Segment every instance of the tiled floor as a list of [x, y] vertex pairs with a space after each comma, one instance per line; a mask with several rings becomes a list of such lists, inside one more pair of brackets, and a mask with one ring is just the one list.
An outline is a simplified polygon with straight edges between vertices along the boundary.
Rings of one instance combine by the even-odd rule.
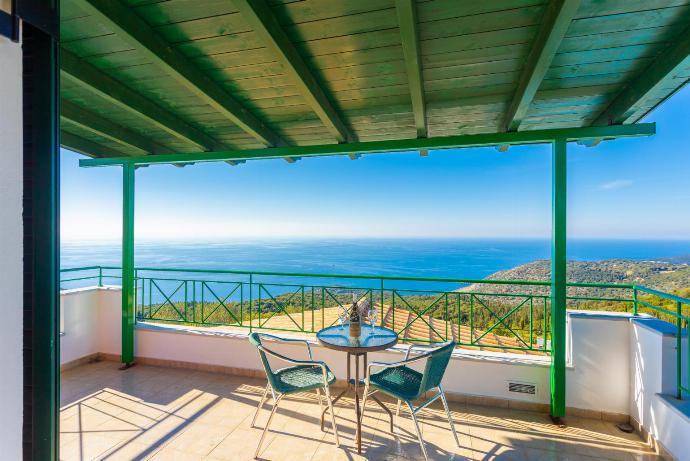
[[[138, 365], [126, 371], [118, 371], [118, 363], [103, 361], [69, 370], [62, 375], [61, 460], [105, 459], [110, 460], [251, 460], [262, 429], [250, 428], [250, 421], [265, 384], [261, 380], [203, 372]], [[619, 432], [612, 423], [568, 417], [568, 428], [560, 429], [552, 425], [546, 415], [522, 411], [464, 405], [451, 405], [460, 439], [460, 447], [455, 446], [439, 403], [422, 414], [422, 428], [430, 458], [437, 460], [586, 460], [601, 459], [630, 460], [657, 459], [636, 435]], [[394, 435], [388, 431], [388, 422], [380, 408], [369, 405], [363, 431], [363, 454], [357, 455], [354, 441], [354, 413], [351, 400], [344, 399], [335, 406], [342, 447], [336, 449], [328, 423], [324, 433], [319, 430], [319, 408], [314, 394], [300, 394], [282, 401], [260, 454], [262, 460], [356, 460], [363, 459], [394, 460], [423, 459], [408, 414], [401, 412], [400, 427]], [[263, 428], [269, 412], [264, 409], [256, 423]]]

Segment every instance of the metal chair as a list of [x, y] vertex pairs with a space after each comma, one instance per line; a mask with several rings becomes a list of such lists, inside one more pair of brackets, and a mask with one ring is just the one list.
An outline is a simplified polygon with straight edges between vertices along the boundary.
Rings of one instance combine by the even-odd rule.
[[[454, 342], [450, 341], [437, 348], [410, 359], [412, 347], [408, 348], [404, 361], [390, 363], [372, 362], [368, 365], [366, 382], [362, 406], [362, 418], [363, 420], [368, 396], [380, 391], [398, 399], [396, 417], [398, 417], [402, 400], [406, 403], [410, 411], [424, 458], [429, 461], [416, 413], [425, 408], [440, 397], [445, 409], [449, 424], [457, 445], [460, 446], [458, 436], [456, 432], [449, 408], [441, 383], [444, 374], [455, 346]], [[434, 389], [438, 390], [436, 394], [421, 405], [415, 408], [411, 402], [420, 398], [427, 392]], [[410, 364], [415, 363], [426, 359], [425, 370], [421, 373], [407, 366]], [[372, 368], [381, 368], [382, 370], [372, 374]]]
[[[267, 385], [251, 423], [251, 427], [255, 427], [256, 419], [266, 400], [270, 389], [274, 403], [268, 420], [264, 428], [255, 453], [254, 458], [258, 457], [260, 449], [271, 421], [282, 398], [286, 395], [294, 393], [315, 390], [318, 397], [321, 414], [323, 413], [323, 405], [320, 389], [324, 390], [331, 416], [336, 446], [339, 446], [339, 438], [329, 389], [329, 385], [336, 381], [336, 377], [324, 362], [313, 360], [311, 346], [307, 340], [284, 338], [268, 334], [254, 332], [249, 335], [249, 341], [257, 347], [268, 381]], [[287, 357], [269, 349], [262, 342], [262, 338], [269, 338], [282, 342], [293, 342], [304, 343], [307, 347], [309, 361], [297, 360]], [[274, 371], [273, 372], [267, 356], [271, 356], [294, 365]]]

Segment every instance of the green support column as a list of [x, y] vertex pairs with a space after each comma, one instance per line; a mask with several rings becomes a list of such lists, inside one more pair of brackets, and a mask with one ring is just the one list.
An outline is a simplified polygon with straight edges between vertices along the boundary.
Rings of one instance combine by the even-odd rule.
[[[18, 115], [23, 117], [23, 208], [22, 213], [23, 233], [23, 351], [4, 350], [4, 354], [19, 355], [23, 360], [23, 423], [22, 438], [24, 459], [52, 461], [59, 458], [60, 344], [59, 259], [59, 177], [60, 173], [59, 150], [59, 45], [57, 39], [25, 20], [22, 25], [23, 66], [22, 71], [23, 99], [23, 112]], [[45, 20], [57, 19], [58, 2], [40, 2], [45, 9]], [[6, 312], [17, 307], [4, 304]], [[0, 453], [0, 459], [5, 459], [4, 454]], [[12, 78], [3, 74], [0, 78]], [[4, 255], [0, 255], [0, 261], [4, 261]]]
[[552, 163], [552, 256], [551, 299], [551, 345], [552, 355], [551, 378], [551, 414], [554, 419], [565, 416], [566, 388], [565, 366], [566, 324], [566, 224], [567, 208], [567, 172], [566, 161], [567, 141], [561, 138], [554, 141], [552, 145], [553, 150]]
[[134, 209], [135, 187], [135, 165], [127, 162], [123, 167], [123, 222], [122, 245], [122, 342], [121, 361], [126, 367], [134, 363], [134, 309], [135, 305], [134, 292]]

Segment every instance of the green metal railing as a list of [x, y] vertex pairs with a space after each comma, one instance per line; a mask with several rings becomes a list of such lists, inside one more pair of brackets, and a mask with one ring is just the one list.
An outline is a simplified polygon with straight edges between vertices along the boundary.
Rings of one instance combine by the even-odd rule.
[[[550, 329], [551, 283], [546, 281], [492, 280], [301, 273], [137, 267], [134, 276], [137, 322], [151, 321], [211, 327], [226, 326], [255, 329], [314, 333], [322, 328], [338, 323], [337, 310], [351, 304], [354, 296], [358, 301], [366, 298], [379, 311], [377, 323], [393, 327], [404, 342], [435, 343], [454, 339], [459, 346], [543, 354], [550, 354]], [[690, 393], [687, 384], [683, 383], [683, 340], [690, 315], [690, 300], [641, 286], [628, 284], [569, 283], [568, 288], [568, 307], [574, 309], [605, 308], [639, 315], [646, 312], [675, 324], [677, 329], [678, 397]], [[94, 283], [100, 286], [121, 282], [121, 268], [113, 266], [90, 266], [62, 270], [61, 287]], [[690, 349], [687, 349], [687, 368], [690, 369]]]
[[[690, 395], [690, 330], [688, 326], [690, 322], [690, 299], [641, 286], [635, 286], [636, 311], [636, 316], [639, 310], [649, 309], [676, 326], [676, 389], [676, 397], [681, 400], [684, 395]], [[683, 345], [684, 339], [686, 344], [686, 362], [683, 364]], [[640, 299], [640, 293], [648, 294], [648, 299]], [[683, 365], [687, 368], [683, 374]]]
[[[104, 286], [104, 281], [121, 281], [121, 267], [113, 266], [83, 266], [85, 267], [64, 268], [60, 270], [61, 275], [60, 280], [61, 289], [64, 289], [66, 284], [72, 284], [76, 282], [92, 281], [97, 283], [97, 286], [101, 287]], [[65, 278], [62, 277], [63, 274], [68, 274]], [[77, 274], [75, 277], [70, 274]], [[109, 271], [114, 271], [111, 273], [107, 272]]]
[[[351, 304], [353, 294], [358, 301], [366, 298], [380, 312], [378, 323], [393, 326], [407, 342], [442, 342], [452, 338], [460, 345], [541, 352], [548, 352], [548, 322], [549, 296], [544, 294], [512, 294], [485, 292], [469, 293], [437, 289], [387, 286], [404, 282], [415, 284], [425, 283], [461, 285], [471, 283], [487, 283], [480, 280], [298, 273], [136, 268], [137, 319], [210, 326], [226, 325], [259, 329], [312, 333], [338, 322], [336, 311]], [[522, 311], [529, 322], [519, 329], [506, 320]], [[515, 344], [504, 344], [487, 341], [492, 333], [509, 336]], [[421, 323], [425, 338], [408, 333]], [[328, 279], [340, 282], [331, 284], [313, 282]], [[524, 282], [505, 281], [501, 284], [520, 285]], [[525, 285], [542, 286], [542, 282], [526, 282]], [[311, 282], [293, 281], [307, 277]], [[468, 333], [467, 341], [463, 339], [463, 332]]]

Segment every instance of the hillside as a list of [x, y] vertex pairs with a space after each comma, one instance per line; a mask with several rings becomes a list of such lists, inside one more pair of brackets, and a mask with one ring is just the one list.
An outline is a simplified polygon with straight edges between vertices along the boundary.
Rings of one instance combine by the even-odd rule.
[[[574, 282], [630, 284], [637, 284], [668, 292], [676, 292], [690, 288], [690, 267], [686, 257], [665, 261], [603, 260], [599, 261], [569, 261], [568, 266], [568, 282]], [[551, 262], [546, 259], [532, 262], [508, 270], [496, 272], [485, 280], [550, 280]], [[457, 291], [488, 291], [499, 293], [546, 293], [548, 288], [509, 285], [477, 284], [463, 288]], [[621, 295], [620, 290], [605, 290], [594, 288], [569, 288], [569, 296], [612, 296]]]

